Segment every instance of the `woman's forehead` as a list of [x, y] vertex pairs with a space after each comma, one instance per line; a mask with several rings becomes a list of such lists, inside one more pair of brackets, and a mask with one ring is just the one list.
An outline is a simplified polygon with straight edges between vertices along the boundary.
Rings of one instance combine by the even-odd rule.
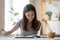
[[32, 14], [30, 13], [34, 14], [34, 11], [31, 10], [27, 12], [26, 13], [30, 14], [28, 13]]

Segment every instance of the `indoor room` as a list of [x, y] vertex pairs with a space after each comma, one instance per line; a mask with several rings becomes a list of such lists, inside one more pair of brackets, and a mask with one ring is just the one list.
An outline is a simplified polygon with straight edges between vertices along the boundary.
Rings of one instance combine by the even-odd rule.
[[24, 40], [26, 40], [27, 37], [28, 39], [29, 40], [47, 40], [47, 39], [51, 40], [49, 39], [54, 40], [58, 40], [59, 39], [60, 40], [60, 30], [59, 32], [60, 28], [60, 0], [0, 0], [0, 36], [1, 40], [10, 40], [8, 39], [13, 40], [14, 39], [15, 40], [16, 39], [17, 40], [18, 37], [18, 40], [21, 40], [19, 39], [23, 40], [24, 37]]

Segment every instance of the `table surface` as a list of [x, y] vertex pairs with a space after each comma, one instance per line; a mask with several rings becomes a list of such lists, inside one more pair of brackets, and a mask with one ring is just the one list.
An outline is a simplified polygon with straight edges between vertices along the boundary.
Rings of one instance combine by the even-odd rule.
[[60, 40], [60, 38], [15, 38], [11, 37], [13, 38], [6, 37], [2, 37], [1, 39], [0, 37], [0, 40]]
[[0, 36], [0, 40], [60, 40], [60, 37], [50, 38], [35, 38], [37, 37], [31, 38], [15, 38], [15, 36]]

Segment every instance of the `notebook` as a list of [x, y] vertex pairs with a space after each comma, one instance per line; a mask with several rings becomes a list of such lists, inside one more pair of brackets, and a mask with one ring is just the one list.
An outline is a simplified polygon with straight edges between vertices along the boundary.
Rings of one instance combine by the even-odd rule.
[[34, 35], [31, 35], [27, 36], [15, 36], [15, 38], [46, 38], [46, 35], [39, 35], [41, 36]]
[[37, 36], [35, 33], [34, 35], [24, 36], [20, 35], [16, 35], [15, 38], [36, 38], [41, 36]]

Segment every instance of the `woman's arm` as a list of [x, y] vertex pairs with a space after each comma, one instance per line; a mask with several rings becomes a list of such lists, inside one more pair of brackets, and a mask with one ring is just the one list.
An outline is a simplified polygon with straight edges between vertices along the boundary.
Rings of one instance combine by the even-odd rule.
[[2, 33], [5, 35], [9, 35], [19, 28], [17, 24], [11, 29], [12, 30]]
[[11, 29], [11, 33], [18, 29], [19, 28], [17, 24]]
[[42, 25], [41, 25], [38, 31], [38, 35], [42, 35]]

